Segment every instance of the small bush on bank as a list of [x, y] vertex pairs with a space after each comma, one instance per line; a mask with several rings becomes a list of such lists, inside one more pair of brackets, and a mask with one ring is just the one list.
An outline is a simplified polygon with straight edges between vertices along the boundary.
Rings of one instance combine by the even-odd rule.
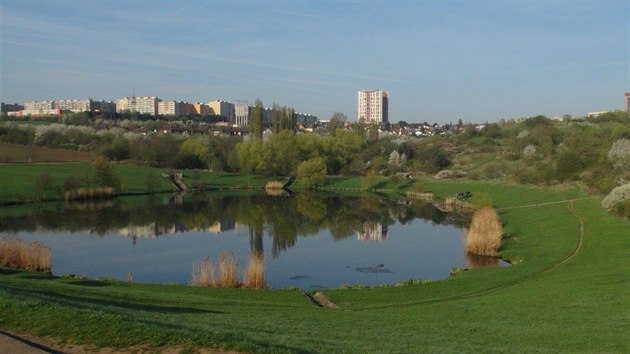
[[621, 215], [630, 215], [630, 183], [615, 187], [607, 197], [602, 201], [602, 205], [605, 209], [609, 211], [618, 213]]
[[465, 230], [466, 240], [466, 251], [478, 255], [491, 256], [495, 256], [501, 245], [501, 241], [503, 234], [502, 224], [496, 211], [491, 207], [484, 207], [476, 211], [473, 216], [470, 228]]

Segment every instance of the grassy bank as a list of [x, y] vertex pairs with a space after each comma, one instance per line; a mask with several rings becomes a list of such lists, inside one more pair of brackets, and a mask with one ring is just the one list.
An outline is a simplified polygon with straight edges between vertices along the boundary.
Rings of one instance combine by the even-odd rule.
[[[466, 190], [486, 193], [499, 210], [507, 234], [501, 254], [518, 262], [514, 266], [465, 271], [447, 280], [420, 285], [345, 290], [333, 289], [324, 291], [341, 309], [319, 308], [298, 290], [264, 290], [199, 288], [176, 285], [152, 285], [69, 278], [57, 278], [45, 274], [3, 269], [0, 275], [0, 328], [40, 336], [52, 336], [66, 341], [118, 348], [141, 344], [152, 346], [180, 345], [185, 348], [220, 347], [251, 352], [350, 352], [354, 353], [377, 352], [628, 352], [630, 295], [628, 291], [628, 221], [605, 213], [596, 199], [580, 201], [527, 208], [512, 207], [582, 197], [578, 191], [550, 191], [545, 189], [475, 183], [433, 182], [425, 181], [424, 188], [443, 196]], [[584, 237], [581, 241], [581, 220], [584, 224]], [[338, 183], [357, 183], [347, 179]]]
[[[94, 169], [92, 163], [82, 162], [68, 162], [64, 163], [14, 163], [0, 164], [0, 178], [3, 182], [0, 186], [0, 204], [8, 204], [39, 201], [64, 200], [63, 181], [73, 176], [93, 180], [94, 176]], [[163, 173], [170, 173], [176, 172], [184, 174], [184, 181], [189, 188], [222, 189], [263, 189], [268, 180], [283, 180], [253, 176], [210, 173], [206, 171], [178, 170], [159, 168], [116, 165], [113, 172], [121, 179], [121, 189], [117, 194], [143, 194], [153, 192], [168, 192], [175, 191], [174, 186], [165, 178], [161, 177]], [[42, 175], [49, 175], [53, 181], [53, 187], [44, 194], [37, 193], [35, 186], [37, 182], [37, 178]], [[146, 181], [149, 174], [157, 175], [157, 184], [149, 189]], [[92, 186], [81, 186], [88, 188]]]

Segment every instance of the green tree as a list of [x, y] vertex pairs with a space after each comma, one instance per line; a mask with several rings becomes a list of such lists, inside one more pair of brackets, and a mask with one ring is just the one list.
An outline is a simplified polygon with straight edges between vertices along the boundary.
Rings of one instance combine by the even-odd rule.
[[118, 176], [114, 172], [114, 168], [113, 164], [102, 157], [96, 157], [94, 164], [94, 178], [96, 186], [101, 187], [110, 187], [119, 190], [121, 187], [121, 181]]
[[249, 127], [251, 139], [253, 141], [262, 141], [262, 136], [264, 125], [264, 108], [263, 103], [260, 99], [256, 99], [254, 107], [252, 107], [250, 117]]
[[52, 190], [54, 186], [54, 181], [53, 177], [48, 174], [42, 174], [37, 176], [35, 181], [34, 190], [37, 196], [45, 199], [47, 192]]
[[326, 174], [326, 161], [320, 157], [316, 157], [311, 159], [304, 161], [298, 165], [297, 178], [300, 183], [306, 188], [310, 189], [314, 188], [320, 184], [325, 178]]

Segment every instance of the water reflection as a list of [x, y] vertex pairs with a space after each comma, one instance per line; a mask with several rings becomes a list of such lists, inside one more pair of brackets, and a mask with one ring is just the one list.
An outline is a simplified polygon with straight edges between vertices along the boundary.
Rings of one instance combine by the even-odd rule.
[[247, 235], [249, 239], [251, 252], [262, 254], [264, 250], [263, 234], [268, 234], [272, 240], [272, 257], [277, 257], [284, 251], [294, 246], [299, 238], [312, 236], [327, 228], [335, 240], [340, 240], [356, 235], [357, 239], [368, 242], [383, 242], [388, 238], [389, 226], [397, 222], [404, 225], [414, 219], [420, 218], [429, 220], [435, 224], [451, 224], [461, 226], [468, 220], [464, 214], [446, 213], [425, 202], [417, 200], [395, 201], [372, 196], [354, 197], [309, 193], [302, 193], [293, 196], [285, 195], [274, 197], [263, 195], [190, 195], [186, 196], [133, 198], [110, 200], [100, 203], [76, 203], [12, 208], [4, 208], [0, 220], [0, 232], [7, 233], [45, 231], [68, 231], [72, 233], [83, 232], [101, 236], [112, 233], [131, 238], [155, 238], [167, 235], [177, 235], [192, 231], [217, 234], [232, 230], [238, 235]]

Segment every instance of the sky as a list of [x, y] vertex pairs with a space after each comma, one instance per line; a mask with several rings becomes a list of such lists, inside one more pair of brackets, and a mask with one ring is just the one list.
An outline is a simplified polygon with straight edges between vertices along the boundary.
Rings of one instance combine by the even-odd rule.
[[0, 101], [10, 103], [36, 100], [86, 98], [112, 100], [133, 95], [194, 102], [220, 99], [232, 102], [260, 98], [267, 107], [275, 102], [327, 120], [334, 112], [343, 112], [352, 122], [357, 116], [357, 90], [382, 89], [390, 93], [389, 121], [425, 122], [488, 122], [543, 114], [548, 116], [575, 115], [622, 108], [624, 91], [630, 91], [629, 1], [216, 1], [62, 1], [0, 0]]

